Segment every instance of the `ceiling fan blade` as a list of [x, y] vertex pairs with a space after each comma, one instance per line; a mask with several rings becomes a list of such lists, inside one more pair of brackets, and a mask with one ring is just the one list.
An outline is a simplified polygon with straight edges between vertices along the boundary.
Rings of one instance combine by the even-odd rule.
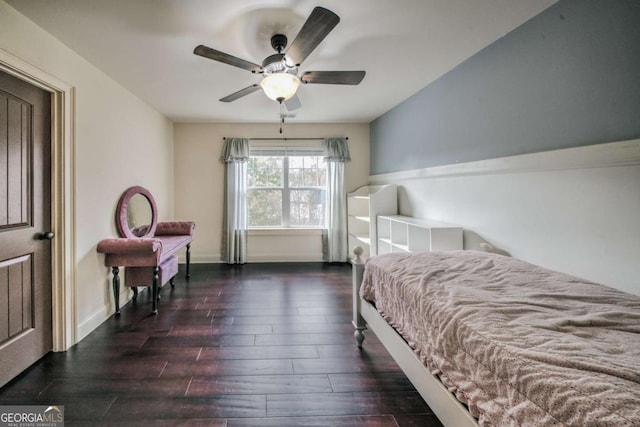
[[297, 94], [294, 95], [294, 96], [285, 101], [284, 102], [285, 105], [287, 109], [287, 111], [292, 111], [301, 108], [301, 103], [299, 98]]
[[224, 53], [203, 45], [199, 45], [194, 49], [193, 53], [200, 56], [237, 67], [256, 73], [263, 71], [261, 66], [237, 57]]
[[231, 102], [236, 100], [242, 97], [252, 93], [261, 89], [260, 85], [258, 84], [254, 84], [229, 95], [225, 97], [220, 99], [219, 101], [224, 102]]
[[304, 73], [301, 79], [304, 83], [321, 84], [357, 85], [362, 81], [365, 76], [365, 71], [310, 71]]
[[327, 9], [320, 7], [316, 7], [309, 16], [286, 53], [285, 60], [291, 66], [299, 66], [308, 56], [324, 39], [340, 21], [340, 18], [333, 12]]

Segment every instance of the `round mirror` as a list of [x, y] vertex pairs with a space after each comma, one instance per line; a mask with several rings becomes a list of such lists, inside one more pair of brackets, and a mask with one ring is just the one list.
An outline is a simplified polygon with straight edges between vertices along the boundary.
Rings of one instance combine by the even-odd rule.
[[157, 223], [157, 208], [154, 200], [150, 192], [142, 187], [136, 186], [128, 189], [124, 192], [119, 201], [116, 213], [116, 223], [120, 237], [135, 238], [146, 238], [154, 236]]
[[140, 193], [133, 195], [129, 202], [126, 213], [127, 217], [127, 223], [128, 227], [135, 236], [142, 237], [147, 234], [153, 221], [151, 205], [148, 199]]

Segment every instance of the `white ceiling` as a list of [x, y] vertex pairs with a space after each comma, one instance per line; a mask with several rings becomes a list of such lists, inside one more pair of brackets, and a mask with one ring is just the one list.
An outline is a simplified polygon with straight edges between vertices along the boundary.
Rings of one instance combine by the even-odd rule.
[[338, 25], [300, 67], [301, 71], [340, 70], [365, 70], [367, 74], [360, 86], [304, 85], [297, 92], [303, 105], [292, 122], [369, 122], [387, 111], [460, 63], [551, 5], [558, 0], [354, 0], [239, 0], [4, 0], [9, 4], [166, 116], [177, 122], [270, 122], [278, 120], [279, 106], [259, 91], [231, 103], [221, 103], [218, 99], [259, 81], [260, 77], [247, 71], [200, 57], [192, 53], [195, 46], [201, 44], [259, 64], [267, 56], [274, 53], [268, 41], [273, 33], [282, 32], [292, 40], [314, 7], [320, 5], [337, 13], [342, 18]]

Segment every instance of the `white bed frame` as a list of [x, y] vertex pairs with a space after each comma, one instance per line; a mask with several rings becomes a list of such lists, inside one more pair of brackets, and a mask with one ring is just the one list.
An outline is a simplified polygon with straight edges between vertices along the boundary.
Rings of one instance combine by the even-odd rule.
[[359, 292], [364, 270], [364, 261], [360, 256], [362, 252], [357, 249], [353, 251], [356, 255], [352, 261], [353, 281], [353, 324], [356, 330], [354, 334], [358, 347], [362, 347], [364, 339], [364, 330], [369, 329], [373, 331], [428, 405], [443, 424], [448, 427], [478, 427], [478, 422], [467, 409], [441, 382], [437, 377], [430, 373], [404, 339], [385, 321], [372, 304], [362, 299]]

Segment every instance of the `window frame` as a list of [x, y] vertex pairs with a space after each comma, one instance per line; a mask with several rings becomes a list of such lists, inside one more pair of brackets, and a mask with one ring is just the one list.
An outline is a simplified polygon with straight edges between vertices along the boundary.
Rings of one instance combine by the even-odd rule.
[[[282, 157], [282, 187], [253, 187], [247, 186], [247, 195], [251, 191], [255, 191], [268, 190], [272, 191], [276, 190], [281, 191], [282, 197], [281, 202], [282, 224], [275, 226], [251, 225], [249, 211], [247, 211], [247, 222], [249, 230], [276, 230], [281, 229], [304, 230], [304, 229], [313, 230], [323, 229], [325, 226], [325, 213], [323, 213], [323, 223], [318, 225], [291, 225], [291, 192], [297, 190], [319, 190], [322, 194], [322, 205], [324, 210], [326, 210], [327, 183], [325, 178], [324, 186], [318, 187], [313, 186], [295, 187], [290, 187], [289, 180], [290, 157], [296, 156], [319, 157], [324, 157], [323, 147], [316, 145], [293, 145], [289, 146], [273, 145], [265, 145], [261, 144], [256, 146], [252, 144], [250, 148], [250, 157]], [[326, 162], [323, 169], [327, 171]]]

